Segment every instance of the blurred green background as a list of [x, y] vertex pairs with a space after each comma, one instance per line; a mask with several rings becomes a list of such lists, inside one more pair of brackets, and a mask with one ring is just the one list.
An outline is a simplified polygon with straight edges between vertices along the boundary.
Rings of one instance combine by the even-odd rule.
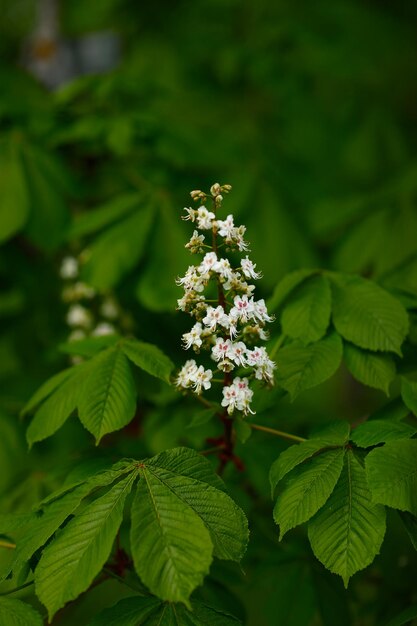
[[[103, 440], [103, 449], [93, 451], [90, 437], [75, 420], [28, 455], [24, 437], [25, 423], [17, 418], [22, 405], [41, 382], [68, 364], [68, 357], [57, 348], [69, 335], [59, 269], [64, 256], [82, 255], [81, 278], [96, 290], [93, 308], [106, 298], [118, 303], [120, 329], [160, 345], [180, 365], [184, 359], [179, 340], [189, 321], [175, 310], [180, 291], [173, 281], [191, 262], [183, 247], [191, 231], [179, 218], [193, 188], [207, 188], [216, 181], [234, 186], [223, 207], [247, 225], [252, 257], [264, 274], [258, 290], [266, 298], [286, 272], [301, 267], [321, 267], [361, 273], [391, 290], [409, 307], [417, 302], [417, 72], [416, 3], [382, 0], [299, 0], [161, 0], [152, 3], [123, 0], [0, 0], [0, 423], [0, 487], [2, 512], [25, 510], [59, 484], [70, 465], [87, 456], [154, 453], [180, 442], [201, 448], [207, 436], [216, 434], [215, 426], [187, 429], [195, 408], [178, 402], [170, 392], [145, 378], [137, 380], [143, 402], [134, 425]], [[254, 538], [244, 567], [246, 572], [218, 570], [202, 594], [240, 613], [246, 609], [249, 626], [380, 626], [385, 618], [417, 601], [416, 560], [394, 519], [382, 554], [369, 571], [356, 577], [348, 593], [315, 562], [302, 531], [297, 531], [279, 548], [270, 512], [267, 471], [283, 444], [260, 437], [242, 450], [250, 479], [230, 475], [233, 494], [251, 514]], [[336, 416], [356, 421], [386, 401], [382, 393], [359, 387], [343, 369], [330, 381], [293, 402], [283, 401], [269, 422], [305, 433]], [[96, 596], [60, 617], [59, 624], [81, 623], [104, 598], [96, 589]], [[232, 584], [236, 599], [219, 586]], [[279, 335], [279, 320], [272, 333]]]

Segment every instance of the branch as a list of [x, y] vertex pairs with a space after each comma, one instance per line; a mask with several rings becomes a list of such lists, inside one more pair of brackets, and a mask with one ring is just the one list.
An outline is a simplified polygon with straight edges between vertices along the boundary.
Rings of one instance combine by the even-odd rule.
[[289, 440], [299, 443], [307, 440], [306, 439], [293, 434], [282, 431], [268, 427], [248, 422], [249, 426], [253, 429], [268, 433]]

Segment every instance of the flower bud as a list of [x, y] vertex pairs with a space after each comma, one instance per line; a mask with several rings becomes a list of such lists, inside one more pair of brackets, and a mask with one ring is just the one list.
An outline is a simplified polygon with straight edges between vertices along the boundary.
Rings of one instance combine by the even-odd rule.
[[221, 190], [219, 183], [216, 183], [212, 185], [210, 189], [210, 193], [215, 197], [219, 195]]
[[220, 194], [215, 197], [215, 201], [217, 206], [220, 206], [223, 199], [223, 198]]
[[227, 184], [221, 186], [221, 191], [225, 193], [229, 193], [231, 191], [232, 187], [231, 185]]

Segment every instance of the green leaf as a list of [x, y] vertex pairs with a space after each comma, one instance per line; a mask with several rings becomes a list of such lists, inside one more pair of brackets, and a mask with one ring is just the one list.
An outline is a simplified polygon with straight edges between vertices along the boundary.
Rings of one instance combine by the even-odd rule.
[[19, 143], [19, 138], [12, 138], [8, 140], [3, 140], [0, 144], [0, 243], [4, 242], [20, 230], [26, 223], [29, 213], [29, 198], [21, 158]]
[[[54, 434], [65, 422], [68, 418], [75, 410], [82, 395], [87, 373], [90, 363], [88, 362], [79, 365], [73, 368], [69, 371], [62, 372], [48, 381], [35, 395], [26, 408], [27, 411], [29, 406], [33, 406], [35, 398], [38, 403], [40, 397], [44, 396], [46, 391], [51, 391], [55, 385], [54, 391], [39, 408], [36, 412], [27, 430], [26, 435], [27, 441], [31, 447], [34, 443], [42, 440]], [[55, 387], [58, 380], [63, 380], [59, 387]]]
[[377, 354], [361, 349], [350, 343], [344, 343], [344, 359], [347, 367], [355, 379], [364, 384], [373, 388], [380, 389], [389, 395], [389, 387], [396, 375], [396, 369], [394, 361], [390, 355], [384, 354]]
[[0, 597], [0, 624], [7, 626], [43, 626], [43, 621], [40, 614], [29, 605], [17, 599], [5, 597]]
[[44, 383], [33, 395], [21, 411], [22, 416], [32, 412], [32, 410], [49, 396], [74, 372], [74, 368], [68, 368], [53, 376]]
[[320, 275], [316, 275], [306, 280], [297, 288], [290, 295], [284, 307], [281, 317], [281, 321], [283, 333], [294, 339], [300, 339], [303, 343], [308, 343], [320, 340], [325, 335], [330, 321], [331, 309], [331, 292], [329, 283], [326, 277]]
[[408, 409], [417, 417], [417, 382], [407, 380], [406, 378], [401, 378], [401, 395], [404, 402]]
[[113, 288], [123, 277], [129, 271], [137, 264], [144, 252], [154, 215], [154, 209], [151, 204], [135, 212], [106, 230], [103, 234], [99, 235], [88, 249], [87, 256], [87, 261], [82, 271], [82, 276], [84, 280], [98, 290], [103, 291]]
[[369, 486], [371, 490], [373, 501], [404, 511], [417, 515], [417, 440], [402, 440], [398, 441], [391, 441], [381, 448], [375, 449], [367, 455], [365, 463]]
[[214, 474], [209, 462], [196, 452], [185, 448], [178, 448], [163, 453], [142, 464], [141, 479], [132, 508], [132, 519], [131, 542], [135, 566], [141, 578], [151, 591], [164, 600], [188, 602], [189, 595], [202, 581], [209, 568], [213, 554], [223, 559], [240, 560], [246, 548], [248, 536], [247, 522], [244, 514], [223, 490], [223, 482]]
[[144, 584], [154, 593], [164, 600], [183, 602], [187, 604], [191, 592], [203, 582], [204, 577], [208, 572], [212, 559], [213, 547], [208, 530], [195, 512], [183, 502], [153, 474], [143, 470], [132, 506], [131, 546], [136, 570]]
[[385, 534], [385, 508], [372, 502], [366, 479], [365, 471], [351, 451], [347, 450], [345, 457], [345, 464], [338, 482], [332, 494], [325, 505], [310, 522], [308, 530], [310, 542], [315, 556], [332, 572], [340, 575], [346, 587], [351, 576], [371, 563], [379, 551]]
[[16, 578], [22, 568], [38, 549], [44, 545], [63, 523], [78, 507], [83, 499], [91, 493], [95, 488], [109, 485], [129, 470], [129, 466], [121, 465], [114, 468], [97, 473], [81, 484], [65, 489], [64, 493], [52, 494], [37, 512], [32, 514], [31, 525], [19, 541], [13, 555], [13, 560], [3, 573], [6, 577], [11, 570]]
[[140, 368], [149, 374], [162, 380], [169, 383], [171, 373], [174, 367], [172, 362], [157, 346], [134, 339], [129, 339], [122, 342], [122, 350], [131, 361]]
[[308, 269], [299, 269], [301, 270], [296, 270], [288, 274], [277, 284], [271, 297], [267, 303], [268, 308], [272, 313], [278, 310], [286, 299], [293, 291], [296, 287], [304, 282], [306, 278], [316, 273], [318, 270]]
[[274, 518], [280, 529], [281, 541], [287, 531], [307, 521], [326, 503], [338, 480], [343, 467], [344, 449], [330, 450], [312, 458], [308, 462], [293, 469], [289, 475], [287, 483], [283, 491], [279, 495], [274, 510]]
[[269, 477], [272, 491], [273, 491], [281, 479], [285, 476], [294, 468], [322, 450], [329, 447], [344, 446], [348, 441], [350, 429], [348, 422], [338, 422], [320, 432], [314, 437], [297, 445], [293, 445], [282, 452], [276, 461], [272, 464]]
[[132, 420], [136, 410], [136, 391], [130, 367], [126, 357], [119, 347], [111, 347], [97, 355], [90, 362], [89, 372], [84, 384], [83, 391], [79, 399], [79, 417], [84, 426], [95, 436], [97, 445], [104, 435], [122, 428]]
[[113, 486], [107, 493], [92, 502], [69, 522], [56, 538], [44, 551], [35, 572], [36, 593], [43, 604], [47, 607], [50, 620], [67, 602], [76, 598], [83, 592], [87, 590], [108, 559], [117, 533], [122, 521], [125, 501], [137, 476], [137, 472], [132, 472]]
[[126, 215], [137, 210], [143, 199], [138, 193], [132, 193], [118, 196], [101, 207], [95, 209], [83, 214], [77, 219], [73, 223], [68, 231], [68, 240], [77, 239], [101, 230], [113, 223], [120, 220]]
[[417, 428], [403, 423], [396, 420], [381, 419], [367, 421], [356, 428], [352, 431], [351, 440], [359, 447], [365, 448], [400, 439], [407, 439], [411, 437], [417, 432]]
[[237, 438], [241, 443], [245, 443], [251, 436], [253, 431], [249, 424], [240, 416], [236, 416], [233, 421], [233, 423], [236, 433]]
[[329, 275], [332, 281], [333, 301], [333, 322], [338, 332], [347, 340], [362, 348], [377, 351], [390, 351], [401, 355], [401, 346], [408, 332], [409, 325], [407, 312], [400, 302], [383, 289], [371, 281], [360, 277], [333, 273]]
[[276, 359], [277, 365], [277, 372], [276, 379], [279, 385], [290, 393], [292, 401], [303, 391], [320, 384], [332, 376], [339, 367], [342, 356], [342, 341], [336, 333], [331, 333], [329, 336], [320, 341], [309, 346], [305, 346], [298, 342], [294, 342], [280, 349]]
[[93, 619], [88, 626], [238, 626], [242, 623], [232, 616], [198, 602], [192, 602], [192, 612], [182, 605], [163, 603], [155, 598], [134, 596], [120, 601], [115, 605], [105, 610]]

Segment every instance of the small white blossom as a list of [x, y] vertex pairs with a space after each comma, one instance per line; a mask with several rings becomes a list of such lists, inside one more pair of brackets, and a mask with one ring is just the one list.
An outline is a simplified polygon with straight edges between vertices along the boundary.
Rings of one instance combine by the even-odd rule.
[[63, 259], [61, 265], [60, 270], [60, 274], [61, 278], [66, 279], [73, 279], [78, 276], [79, 268], [77, 259], [73, 257], [69, 256]]
[[188, 360], [183, 366], [180, 371], [177, 377], [175, 382], [177, 386], [184, 388], [190, 387], [193, 381], [193, 377], [197, 372], [198, 368], [195, 360]]
[[218, 260], [213, 267], [213, 270], [226, 280], [232, 280], [234, 273], [228, 259], [223, 258]]
[[227, 353], [227, 357], [233, 361], [236, 365], [245, 366], [247, 362], [246, 355], [247, 348], [244, 342], [240, 341], [238, 342], [232, 343]]
[[229, 214], [225, 220], [218, 220], [217, 223], [218, 234], [223, 237], [227, 239], [231, 239], [235, 228], [233, 219], [233, 215]]
[[192, 383], [194, 390], [197, 394], [201, 394], [203, 388], [207, 391], [211, 386], [211, 380], [213, 375], [212, 370], [208, 369], [206, 371], [202, 365], [198, 367], [196, 372], [192, 374]]
[[230, 312], [233, 316], [237, 316], [241, 322], [245, 323], [253, 317], [254, 311], [253, 299], [251, 298], [249, 301], [247, 294], [242, 296], [235, 296], [234, 301], [234, 306]]
[[102, 306], [101, 304], [100, 312], [102, 316], [108, 319], [112, 319], [113, 320], [117, 318], [119, 314], [119, 310], [114, 300], [108, 298], [102, 302]]
[[269, 315], [267, 309], [264, 299], [262, 299], [253, 303], [254, 309], [254, 316], [262, 322], [272, 322], [274, 319], [274, 317]]
[[214, 308], [212, 306], [208, 306], [206, 314], [202, 321], [207, 326], [210, 331], [216, 331], [217, 325], [218, 324], [224, 327], [229, 327], [229, 322], [228, 317], [225, 313], [223, 307], [219, 305], [218, 307]]
[[195, 221], [197, 215], [197, 211], [194, 209], [185, 207], [184, 210], [186, 213], [186, 215], [181, 217], [184, 220], [189, 220], [193, 222]]
[[213, 221], [215, 218], [215, 214], [207, 209], [205, 206], [202, 206], [197, 209], [196, 213], [197, 215], [196, 219], [197, 221], [197, 225], [199, 229], [204, 230], [212, 229], [213, 225]]
[[203, 234], [199, 234], [197, 230], [194, 230], [193, 234], [190, 240], [185, 246], [188, 250], [189, 248], [192, 253], [195, 253], [202, 252], [202, 248], [205, 237]]
[[217, 256], [215, 252], [208, 252], [210, 253], [206, 253], [198, 269], [199, 269], [200, 274], [205, 274], [214, 269], [214, 267], [217, 263]]
[[192, 328], [190, 332], [183, 334], [182, 339], [185, 349], [189, 349], [192, 345], [198, 348], [201, 347], [202, 343], [201, 335], [203, 330], [201, 322], [197, 322]]
[[256, 264], [254, 264], [246, 255], [246, 258], [241, 260], [241, 266], [243, 274], [248, 278], [257, 279], [261, 278], [261, 273], [255, 271]]
[[273, 379], [273, 372], [276, 366], [276, 365], [269, 357], [265, 347], [256, 347], [252, 350], [247, 350], [247, 361], [249, 365], [255, 368], [255, 377], [260, 380], [263, 379], [270, 383]]
[[111, 324], [107, 322], [101, 322], [96, 326], [92, 332], [93, 337], [94, 336], [103, 336], [115, 334], [116, 331], [114, 326]]
[[68, 325], [74, 327], [78, 326], [84, 328], [90, 328], [92, 323], [92, 316], [90, 312], [84, 307], [78, 304], [73, 304], [69, 309], [66, 318]]
[[235, 408], [243, 412], [245, 415], [249, 412], [253, 414], [255, 413], [250, 409], [250, 403], [253, 396], [253, 392], [249, 387], [247, 378], [243, 378], [235, 377], [232, 384], [223, 388], [223, 395], [222, 406], [226, 407], [229, 414], [233, 413]]
[[181, 277], [176, 280], [176, 283], [183, 286], [186, 291], [192, 291], [201, 292], [204, 290], [206, 283], [209, 278], [209, 274], [200, 274], [195, 266], [190, 266], [187, 270], [185, 275], [181, 279]]
[[212, 349], [212, 358], [217, 362], [226, 359], [230, 350], [232, 343], [229, 339], [225, 340], [221, 338], [217, 338], [215, 344]]
[[86, 334], [83, 330], [79, 329], [74, 329], [70, 334], [68, 338], [68, 342], [80, 341], [81, 340], [85, 339], [87, 335]]

